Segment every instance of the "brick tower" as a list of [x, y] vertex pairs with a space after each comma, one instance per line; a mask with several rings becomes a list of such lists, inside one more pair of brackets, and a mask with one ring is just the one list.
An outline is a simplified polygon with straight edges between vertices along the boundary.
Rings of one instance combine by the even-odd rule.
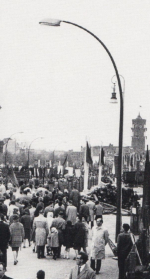
[[147, 128], [143, 127], [146, 125], [146, 120], [141, 117], [139, 112], [139, 114], [136, 119], [133, 119], [132, 122], [132, 127], [131, 129], [133, 133], [132, 138], [132, 145], [131, 145], [135, 153], [140, 154], [144, 152], [145, 152], [145, 139], [146, 137], [144, 133], [145, 133], [146, 130], [147, 132]]

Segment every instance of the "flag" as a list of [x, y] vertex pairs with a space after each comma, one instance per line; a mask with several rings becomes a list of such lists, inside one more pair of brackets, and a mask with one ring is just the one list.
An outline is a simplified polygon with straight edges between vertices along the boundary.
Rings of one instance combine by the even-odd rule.
[[149, 191], [148, 191], [150, 187], [150, 169], [149, 154], [148, 147], [147, 145], [146, 158], [145, 165], [144, 178], [143, 193], [143, 206], [144, 206], [146, 201], [148, 197], [147, 196]]
[[88, 143], [87, 141], [86, 152], [86, 161], [88, 164], [92, 164], [93, 162], [91, 156], [91, 149], [88, 144]]
[[62, 165], [65, 166], [65, 165], [67, 161], [68, 154], [67, 154], [65, 159]]
[[130, 166], [133, 167], [133, 155], [131, 155], [130, 160]]
[[19, 186], [19, 184], [15, 174], [12, 168], [8, 169], [8, 174], [7, 174], [9, 178], [15, 186]]
[[104, 156], [105, 156], [103, 148], [101, 148], [99, 156], [99, 165], [104, 165]]
[[142, 216], [144, 228], [148, 229], [150, 224], [149, 218], [150, 202], [150, 167], [149, 156], [148, 145], [147, 147], [146, 156], [145, 167], [144, 176], [143, 193], [143, 216]]

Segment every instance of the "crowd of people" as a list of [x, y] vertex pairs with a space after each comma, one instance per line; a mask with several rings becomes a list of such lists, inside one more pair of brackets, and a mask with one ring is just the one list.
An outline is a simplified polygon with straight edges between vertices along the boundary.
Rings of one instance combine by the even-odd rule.
[[[7, 185], [3, 185], [3, 181], [1, 178], [0, 185], [0, 259], [2, 271], [3, 272], [7, 270], [7, 250], [8, 246], [11, 246], [14, 259], [14, 265], [18, 265], [18, 259], [19, 249], [23, 244], [23, 248], [25, 248], [32, 245], [32, 249], [33, 253], [37, 253], [37, 259], [42, 259], [48, 257], [56, 261], [59, 258], [61, 258], [61, 251], [62, 245], [66, 247], [63, 256], [64, 259], [70, 259], [70, 248], [74, 248], [74, 256], [72, 259], [76, 260], [78, 268], [73, 269], [70, 274], [70, 279], [76, 279], [80, 272], [84, 269], [84, 276], [79, 278], [90, 278], [94, 279], [96, 275], [100, 273], [101, 266], [101, 262], [105, 257], [105, 247], [109, 240], [109, 235], [108, 230], [103, 227], [103, 208], [98, 200], [95, 200], [92, 196], [88, 198], [82, 198], [75, 185], [71, 191], [64, 189], [64, 192], [59, 190], [56, 183], [52, 191], [48, 190], [43, 184], [38, 187], [34, 184], [34, 180], [29, 184], [23, 184], [18, 188], [13, 186], [12, 182], [8, 181]], [[89, 246], [88, 242], [89, 236], [89, 229], [92, 229], [92, 238], [89, 256], [90, 262], [90, 267], [87, 265], [88, 255], [87, 247]], [[44, 271], [40, 271], [36, 278], [45, 278], [45, 274]], [[5, 274], [0, 278], [8, 278]]]

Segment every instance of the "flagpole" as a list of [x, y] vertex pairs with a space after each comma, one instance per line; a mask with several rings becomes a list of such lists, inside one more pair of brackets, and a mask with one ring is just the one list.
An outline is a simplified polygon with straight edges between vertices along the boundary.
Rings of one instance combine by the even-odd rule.
[[86, 140], [85, 152], [84, 156], [85, 154], [84, 159], [84, 191], [86, 192], [88, 188], [88, 179], [89, 165], [86, 161], [87, 146], [87, 142]]
[[99, 160], [99, 171], [98, 184], [99, 185], [101, 186], [101, 174], [102, 170], [101, 159], [101, 148], [100, 146]]

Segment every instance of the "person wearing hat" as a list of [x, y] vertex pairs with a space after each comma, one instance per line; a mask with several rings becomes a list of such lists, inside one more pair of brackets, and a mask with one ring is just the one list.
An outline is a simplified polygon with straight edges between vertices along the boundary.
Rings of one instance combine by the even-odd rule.
[[23, 226], [19, 221], [19, 217], [16, 213], [13, 218], [13, 222], [10, 226], [11, 243], [9, 244], [11, 245], [14, 257], [14, 264], [15, 266], [18, 262], [18, 256], [19, 246], [20, 248], [24, 238], [24, 230]]
[[59, 211], [58, 215], [59, 216], [55, 218], [52, 223], [51, 227], [55, 227], [58, 231], [58, 236], [59, 242], [58, 253], [57, 257], [60, 258], [61, 254], [61, 247], [64, 243], [64, 232], [66, 224], [65, 219], [64, 221], [63, 216], [64, 212], [63, 211]]
[[130, 252], [133, 245], [133, 244], [130, 233], [129, 232], [130, 226], [128, 224], [124, 223], [123, 226], [123, 232], [118, 235], [117, 242], [117, 253], [118, 259], [119, 275], [119, 279], [124, 279], [125, 277], [125, 261], [127, 257]]

